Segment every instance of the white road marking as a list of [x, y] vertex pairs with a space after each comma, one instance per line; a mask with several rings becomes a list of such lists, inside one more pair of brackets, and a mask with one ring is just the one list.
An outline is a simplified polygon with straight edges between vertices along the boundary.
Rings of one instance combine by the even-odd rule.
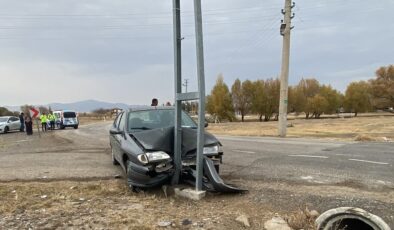
[[235, 152], [244, 153], [254, 154], [257, 152], [243, 150], [232, 150]]
[[329, 157], [324, 156], [320, 156], [306, 155], [289, 155], [287, 156], [294, 157], [300, 157], [313, 158], [317, 158], [328, 159]]
[[374, 164], [384, 165], [388, 165], [390, 163], [380, 162], [372, 161], [357, 159], [348, 159], [349, 161], [353, 161], [362, 162]]

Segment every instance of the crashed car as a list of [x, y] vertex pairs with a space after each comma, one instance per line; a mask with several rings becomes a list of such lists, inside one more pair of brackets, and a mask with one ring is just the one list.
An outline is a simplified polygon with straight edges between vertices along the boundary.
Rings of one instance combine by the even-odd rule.
[[[174, 153], [174, 132], [175, 110], [173, 107], [145, 107], [122, 112], [116, 118], [110, 129], [110, 143], [112, 155], [112, 161], [114, 165], [120, 165], [126, 173], [129, 186], [134, 189], [147, 188], [160, 186], [170, 182], [174, 172], [174, 165], [173, 161]], [[224, 184], [218, 174], [223, 155], [222, 144], [211, 134], [205, 132], [204, 163], [204, 174], [203, 183], [206, 190], [229, 192], [237, 192], [241, 190], [234, 187]], [[186, 112], [182, 111], [182, 142], [181, 155], [182, 163], [181, 180], [189, 183], [195, 181], [196, 155], [197, 126], [194, 121]]]

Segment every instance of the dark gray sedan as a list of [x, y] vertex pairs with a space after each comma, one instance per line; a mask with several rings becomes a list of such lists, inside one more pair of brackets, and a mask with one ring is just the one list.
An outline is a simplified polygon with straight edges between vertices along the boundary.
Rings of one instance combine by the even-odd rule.
[[[146, 107], [122, 112], [116, 118], [110, 130], [110, 144], [112, 152], [112, 160], [115, 165], [120, 165], [126, 173], [129, 186], [133, 188], [146, 188], [158, 186], [168, 183], [173, 175], [174, 170], [173, 166], [174, 124], [174, 120], [175, 112], [173, 107]], [[182, 110], [182, 174], [185, 179], [195, 171], [196, 154], [197, 126], [193, 119], [186, 113]], [[221, 143], [211, 134], [205, 132], [205, 144], [204, 153], [205, 159], [209, 160], [209, 164], [214, 172], [210, 172], [217, 175], [223, 154]]]

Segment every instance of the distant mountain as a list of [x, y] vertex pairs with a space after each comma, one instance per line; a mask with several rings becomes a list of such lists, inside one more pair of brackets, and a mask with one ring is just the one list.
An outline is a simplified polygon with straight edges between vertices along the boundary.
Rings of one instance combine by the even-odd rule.
[[[131, 107], [137, 107], [135, 106], [129, 105], [122, 103], [113, 103], [105, 102], [94, 100], [83, 100], [85, 101], [80, 101], [72, 103], [52, 103], [48, 105], [43, 105], [47, 107], [50, 106], [52, 110], [73, 110], [79, 112], [91, 112], [94, 110], [102, 108], [106, 109], [117, 108], [123, 109], [127, 109]], [[20, 106], [4, 106], [11, 111], [20, 111]], [[40, 105], [34, 105], [38, 107]]]
[[82, 101], [71, 103], [52, 103], [47, 106], [49, 106], [54, 110], [73, 110], [79, 112], [90, 112], [97, 109], [101, 108], [108, 109], [114, 108], [127, 109], [131, 106], [123, 103], [112, 103], [93, 100], [84, 100], [86, 101]]

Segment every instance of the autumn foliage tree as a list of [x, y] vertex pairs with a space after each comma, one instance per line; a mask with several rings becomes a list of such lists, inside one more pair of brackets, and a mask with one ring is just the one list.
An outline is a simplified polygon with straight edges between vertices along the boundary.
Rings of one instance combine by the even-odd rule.
[[355, 113], [356, 117], [358, 113], [362, 112], [366, 112], [370, 110], [371, 108], [371, 86], [368, 82], [362, 81], [358, 82], [352, 82], [347, 88], [345, 95], [345, 107], [347, 110]]
[[236, 111], [240, 113], [242, 122], [244, 121], [244, 118], [246, 114], [250, 112], [251, 108], [252, 101], [253, 95], [253, 84], [251, 81], [247, 80], [241, 83], [240, 79], [236, 79], [231, 89], [231, 93], [233, 105], [235, 110]]
[[394, 107], [394, 65], [390, 65], [386, 67], [380, 67], [376, 72], [376, 78], [371, 80], [370, 81], [371, 86], [372, 94], [374, 98], [374, 103], [375, 107], [380, 108], [390, 107]]
[[231, 95], [227, 85], [224, 82], [223, 76], [219, 75], [217, 79], [216, 83], [212, 90], [210, 95], [207, 98], [206, 108], [207, 112], [214, 116], [215, 116], [216, 120], [227, 120], [231, 121], [235, 120], [235, 116], [234, 111]]

